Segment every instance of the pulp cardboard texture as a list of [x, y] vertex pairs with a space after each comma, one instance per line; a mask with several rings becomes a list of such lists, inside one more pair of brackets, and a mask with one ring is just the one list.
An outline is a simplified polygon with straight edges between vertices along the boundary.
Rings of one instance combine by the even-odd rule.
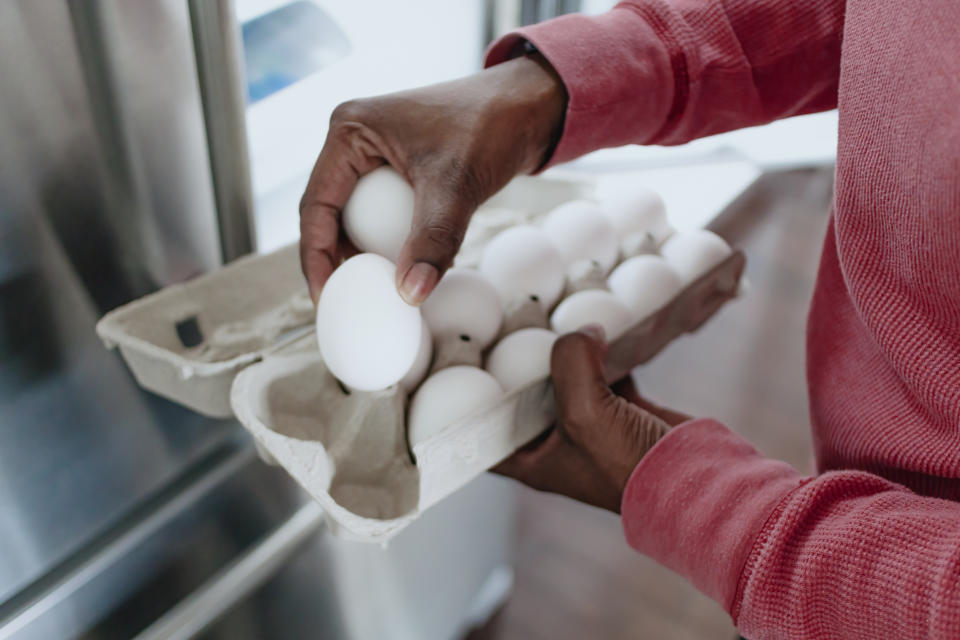
[[[228, 418], [234, 414], [229, 402], [230, 385], [239, 371], [279, 347], [312, 329], [315, 312], [299, 271], [299, 253], [294, 245], [268, 255], [245, 257], [222, 269], [185, 283], [171, 286], [109, 312], [97, 325], [97, 332], [109, 348], [117, 347], [141, 386], [205, 415]], [[189, 347], [181, 337], [183, 330], [196, 334], [198, 344]]]
[[[188, 283], [170, 287], [107, 314], [96, 327], [107, 346], [117, 346], [142, 386], [202, 413], [217, 416], [235, 415], [254, 437], [261, 452], [282, 466], [323, 506], [335, 533], [370, 542], [389, 540], [425, 510], [522, 446], [554, 422], [554, 399], [549, 380], [538, 381], [505, 395], [497, 405], [472, 413], [409, 451], [405, 431], [406, 396], [396, 388], [370, 393], [345, 391], [325, 367], [315, 343], [313, 309], [300, 273], [296, 247], [288, 247], [269, 255], [249, 257]], [[737, 252], [686, 288], [666, 306], [631, 328], [608, 349], [607, 376], [612, 382], [649, 359], [678, 335], [696, 329], [736, 293], [744, 265], [743, 254]], [[475, 215], [457, 263], [474, 267], [485, 243], [506, 226], [531, 222], [560, 203], [589, 195], [589, 185], [542, 178], [517, 178]], [[195, 346], [185, 346], [183, 324], [195, 323], [202, 341]]]

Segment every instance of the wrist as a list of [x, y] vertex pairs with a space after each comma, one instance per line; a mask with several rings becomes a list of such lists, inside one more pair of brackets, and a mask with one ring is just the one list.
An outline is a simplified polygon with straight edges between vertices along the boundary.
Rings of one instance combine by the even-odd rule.
[[658, 441], [668, 434], [670, 429], [669, 425], [655, 416], [641, 414], [636, 419], [623, 446], [616, 457], [616, 464], [610, 466], [616, 475], [615, 482], [618, 489], [618, 504], [629, 480], [637, 466]]
[[560, 77], [550, 64], [541, 54], [535, 52], [513, 58], [491, 68], [489, 72], [498, 72], [500, 85], [495, 93], [494, 106], [490, 111], [493, 118], [502, 122], [510, 122], [515, 127], [512, 134], [521, 151], [519, 172], [533, 173], [547, 163], [562, 134], [568, 99], [567, 91]]
[[535, 84], [538, 91], [537, 106], [540, 113], [536, 120], [544, 125], [538, 135], [532, 156], [533, 168], [528, 171], [532, 172], [541, 169], [550, 159], [562, 135], [568, 101], [568, 94], [560, 76], [546, 58], [538, 52], [534, 51], [523, 58], [535, 64], [539, 69], [538, 80]]

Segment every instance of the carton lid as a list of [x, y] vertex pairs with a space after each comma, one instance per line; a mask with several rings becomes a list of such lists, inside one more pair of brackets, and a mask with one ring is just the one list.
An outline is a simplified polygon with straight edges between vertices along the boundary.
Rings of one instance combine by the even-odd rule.
[[149, 389], [208, 415], [224, 415], [223, 408], [228, 401], [229, 385], [237, 371], [313, 330], [314, 309], [300, 271], [297, 246], [291, 245], [269, 254], [247, 256], [218, 270], [184, 283], [168, 287], [111, 311], [98, 322], [96, 331], [108, 348], [118, 347], [140, 383]]

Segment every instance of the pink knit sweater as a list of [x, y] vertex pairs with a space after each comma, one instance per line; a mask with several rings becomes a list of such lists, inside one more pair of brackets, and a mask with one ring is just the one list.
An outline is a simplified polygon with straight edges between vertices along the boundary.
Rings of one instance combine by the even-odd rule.
[[598, 17], [568, 16], [509, 35], [490, 48], [488, 65], [510, 56], [521, 36], [533, 42], [557, 70], [568, 88], [569, 104], [563, 135], [551, 162], [567, 160], [594, 149], [631, 143], [677, 144], [701, 136], [798, 114], [839, 107], [840, 123], [834, 211], [826, 238], [808, 325], [808, 375], [814, 442], [821, 475], [805, 478], [785, 464], [761, 457], [752, 446], [714, 420], [694, 420], [677, 427], [643, 458], [630, 479], [621, 506], [628, 543], [683, 575], [724, 606], [748, 638], [960, 638], [960, 323], [960, 2], [953, 0], [637, 0]]

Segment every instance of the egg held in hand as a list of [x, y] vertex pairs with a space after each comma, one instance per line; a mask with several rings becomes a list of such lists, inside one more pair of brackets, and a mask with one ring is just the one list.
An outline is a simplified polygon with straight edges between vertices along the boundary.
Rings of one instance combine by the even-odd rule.
[[698, 229], [690, 231], [676, 233], [663, 245], [661, 252], [664, 258], [679, 275], [684, 285], [691, 283], [718, 265], [731, 255], [732, 250], [722, 238], [709, 230]]
[[497, 290], [507, 310], [517, 307], [527, 300], [532, 300], [539, 304], [543, 311], [549, 310], [558, 299], [563, 289], [565, 280], [565, 266], [561, 253], [542, 230], [528, 225], [520, 225], [501, 232], [490, 241], [484, 251], [480, 264], [480, 272]]
[[479, 368], [466, 366], [455, 366], [438, 371], [425, 380], [410, 401], [408, 417], [408, 439], [411, 450], [420, 443], [436, 435], [462, 418], [485, 407], [493, 407], [503, 395], [501, 387], [491, 375]]
[[553, 344], [558, 337], [556, 333], [542, 328], [526, 328], [514, 332], [504, 337], [492, 349], [487, 360], [486, 369], [498, 381], [505, 392], [509, 392], [532, 382], [547, 378], [550, 373], [550, 361]]
[[630, 258], [617, 267], [607, 279], [608, 286], [612, 293], [631, 310], [636, 321], [643, 320], [664, 306], [679, 293], [683, 285], [679, 276], [663, 258], [653, 255], [643, 255]]
[[344, 231], [349, 239], [360, 251], [374, 253], [396, 262], [403, 244], [410, 233], [414, 210], [414, 193], [412, 188], [400, 174], [389, 166], [382, 166], [360, 178], [342, 211], [342, 222]]
[[597, 204], [586, 200], [575, 200], [566, 203], [552, 210], [546, 217], [543, 224], [544, 231], [560, 251], [568, 266], [581, 261], [585, 261], [597, 265], [605, 275], [612, 268], [618, 257], [618, 241], [615, 229]]
[[350, 388], [362, 391], [382, 390], [397, 383], [411, 370], [419, 355], [422, 335], [422, 319], [419, 309], [409, 305], [400, 297], [395, 284], [395, 265], [382, 256], [366, 253], [351, 257], [335, 270], [322, 290], [317, 306], [317, 339], [322, 358], [332, 374]]
[[608, 341], [613, 341], [622, 335], [633, 322], [633, 314], [629, 308], [611, 292], [603, 289], [589, 289], [576, 292], [561, 301], [551, 316], [551, 327], [558, 335], [576, 331], [587, 325], [598, 324], [603, 328]]

